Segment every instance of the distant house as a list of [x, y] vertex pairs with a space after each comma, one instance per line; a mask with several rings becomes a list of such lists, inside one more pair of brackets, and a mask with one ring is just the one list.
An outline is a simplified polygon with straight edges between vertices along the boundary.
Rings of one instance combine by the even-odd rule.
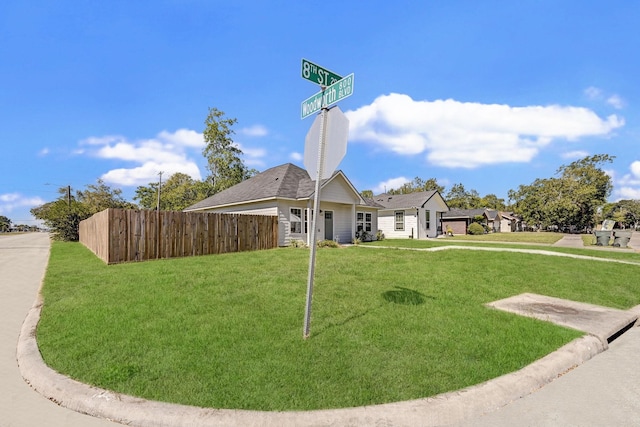
[[522, 231], [522, 220], [512, 212], [500, 212], [501, 222], [499, 232], [511, 232]]
[[448, 226], [454, 234], [467, 234], [467, 227], [479, 216], [483, 216], [482, 224], [484, 224], [489, 232], [505, 232], [520, 231], [520, 219], [512, 213], [498, 211], [493, 209], [483, 208], [477, 209], [453, 209], [443, 215], [443, 226], [446, 230]]
[[378, 208], [378, 227], [384, 234], [386, 238], [411, 238], [420, 239], [437, 237], [442, 231], [442, 217], [449, 209], [445, 201], [438, 191], [425, 191], [399, 195], [382, 194], [374, 197], [370, 203]]
[[[213, 212], [272, 215], [277, 216], [279, 225], [279, 246], [287, 246], [294, 240], [300, 240], [310, 244], [315, 184], [305, 170], [291, 163], [287, 163], [267, 170], [185, 209], [190, 212]], [[378, 229], [377, 218], [377, 207], [369, 204], [363, 199], [342, 171], [337, 171], [329, 178], [322, 181], [321, 185], [320, 220], [317, 225], [317, 240], [334, 240], [340, 243], [351, 243], [359, 229], [374, 233]]]

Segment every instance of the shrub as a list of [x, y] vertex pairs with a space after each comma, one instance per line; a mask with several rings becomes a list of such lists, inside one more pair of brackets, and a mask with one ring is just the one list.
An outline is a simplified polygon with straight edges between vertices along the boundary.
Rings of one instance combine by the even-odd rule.
[[302, 240], [301, 240], [294, 239], [290, 240], [289, 246], [295, 248], [302, 248], [306, 247], [306, 243]]
[[475, 222], [471, 224], [470, 224], [467, 230], [467, 233], [471, 235], [481, 235], [485, 233], [484, 227], [480, 224]]
[[336, 242], [332, 240], [322, 240], [317, 242], [317, 246], [320, 247], [338, 248], [339, 246], [340, 245]]
[[382, 230], [378, 230], [376, 234], [376, 239], [379, 241], [381, 241], [385, 239], [385, 236]]

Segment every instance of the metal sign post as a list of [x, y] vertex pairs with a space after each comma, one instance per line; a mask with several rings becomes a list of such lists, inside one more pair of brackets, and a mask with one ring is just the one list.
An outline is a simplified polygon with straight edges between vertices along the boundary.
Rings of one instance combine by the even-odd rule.
[[327, 117], [328, 108], [324, 107], [321, 111], [320, 116], [320, 134], [318, 148], [318, 156], [314, 198], [314, 203], [312, 208], [313, 216], [312, 220], [311, 243], [307, 287], [306, 302], [303, 337], [306, 339], [310, 336], [310, 323], [312, 296], [315, 270], [315, 265], [317, 246], [317, 223], [319, 216], [320, 197], [321, 187], [321, 179], [323, 174], [325, 141]]
[[[313, 143], [309, 144], [305, 140], [305, 166], [311, 178], [315, 172], [315, 187], [311, 236], [311, 242], [304, 323], [303, 332], [303, 338], [307, 339], [310, 335], [310, 324], [317, 244], [318, 220], [320, 216], [320, 206], [321, 182], [325, 174], [329, 175], [333, 173], [336, 167], [346, 152], [346, 142], [348, 134], [348, 119], [336, 108], [336, 125], [328, 124], [330, 115], [328, 106], [353, 94], [354, 73], [343, 78], [309, 61], [303, 60], [302, 78], [321, 84], [321, 91], [304, 101], [301, 106], [301, 116], [302, 120], [320, 109], [319, 136], [318, 140], [316, 168], [313, 170], [309, 160], [314, 156], [306, 151], [314, 148]], [[335, 151], [330, 158], [329, 167], [333, 170], [325, 170], [325, 148], [329, 126], [333, 126], [335, 138], [338, 143]], [[314, 135], [314, 125], [310, 132], [312, 140]]]

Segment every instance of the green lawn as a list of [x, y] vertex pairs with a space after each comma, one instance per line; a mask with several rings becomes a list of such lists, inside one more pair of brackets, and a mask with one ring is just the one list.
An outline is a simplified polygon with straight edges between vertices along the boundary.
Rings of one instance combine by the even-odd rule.
[[447, 238], [447, 240], [460, 240], [490, 242], [514, 242], [525, 243], [552, 244], [558, 241], [564, 236], [562, 233], [546, 232], [513, 232], [511, 233], [492, 233], [481, 235], [460, 235]]
[[284, 248], [266, 251], [165, 260], [106, 266], [81, 244], [54, 242], [43, 291], [45, 302], [37, 337], [44, 360], [53, 368], [85, 383], [151, 399], [208, 407], [271, 410], [300, 410], [357, 406], [419, 398], [465, 387], [517, 370], [578, 337], [580, 333], [543, 322], [486, 308], [482, 304], [524, 292], [532, 292], [624, 309], [640, 304], [640, 287], [635, 284], [640, 266], [598, 262], [517, 253], [452, 250], [433, 253], [357, 247], [318, 250], [310, 339], [302, 340], [309, 249]]

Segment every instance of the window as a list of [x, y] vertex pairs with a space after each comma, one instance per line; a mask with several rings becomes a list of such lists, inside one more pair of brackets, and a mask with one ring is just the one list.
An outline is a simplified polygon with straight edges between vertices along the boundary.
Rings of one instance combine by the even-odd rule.
[[431, 211], [427, 210], [425, 212], [425, 226], [428, 231], [430, 228], [430, 212]]
[[309, 233], [309, 222], [313, 220], [313, 211], [310, 209], [305, 209], [304, 212], [304, 232], [305, 234]]
[[298, 208], [290, 208], [290, 223], [291, 233], [293, 234], [295, 233], [300, 234], [302, 229], [302, 220], [301, 222], [302, 214], [302, 209]]
[[403, 231], [404, 229], [404, 211], [396, 211], [395, 214], [395, 230], [398, 231]]
[[363, 212], [357, 212], [356, 217], [356, 231], [362, 231], [371, 232], [372, 228], [372, 214]]

